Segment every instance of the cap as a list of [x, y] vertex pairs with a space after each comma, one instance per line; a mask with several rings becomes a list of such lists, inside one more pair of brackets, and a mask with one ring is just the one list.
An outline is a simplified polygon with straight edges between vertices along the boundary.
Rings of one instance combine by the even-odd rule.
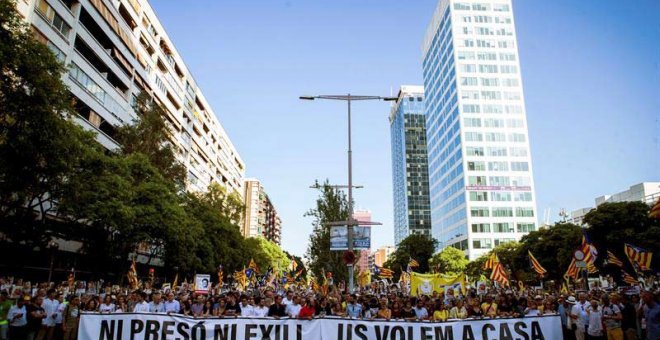
[[574, 296], [570, 296], [565, 300], [570, 304], [575, 304], [576, 302], [576, 298]]

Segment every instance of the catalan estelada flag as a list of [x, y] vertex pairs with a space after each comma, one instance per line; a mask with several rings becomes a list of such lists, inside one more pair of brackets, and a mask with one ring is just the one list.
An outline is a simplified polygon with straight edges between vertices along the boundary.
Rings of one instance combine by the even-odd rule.
[[496, 265], [500, 262], [498, 257], [496, 253], [494, 251], [488, 258], [484, 264], [483, 263], [482, 269], [485, 270], [490, 269], [494, 269]]
[[640, 270], [645, 271], [650, 270], [652, 258], [653, 253], [647, 251], [641, 248], [628, 244], [624, 244], [624, 252], [630, 261], [633, 265], [633, 267], [638, 266]]
[[382, 279], [392, 279], [395, 272], [387, 268], [380, 268], [379, 277]]
[[502, 264], [499, 261], [492, 270], [490, 277], [491, 280], [499, 283], [503, 286], [508, 286], [509, 284], [509, 280], [507, 275]]
[[254, 270], [254, 272], [259, 273], [259, 271], [258, 267], [256, 263], [252, 258], [249, 263], [248, 268]]
[[631, 285], [638, 284], [639, 282], [639, 281], [623, 270], [621, 272], [623, 281]]
[[418, 261], [415, 261], [417, 260], [411, 258], [408, 264], [408, 267], [413, 268], [419, 267], [419, 265]]
[[660, 218], [660, 198], [652, 207], [649, 214], [649, 218]]
[[576, 266], [576, 261], [574, 257], [573, 257], [571, 262], [566, 272], [563, 277], [567, 282], [570, 278], [577, 279], [577, 278], [579, 274], [578, 268]]
[[608, 250], [607, 253], [608, 257], [607, 258], [608, 263], [619, 267], [623, 267], [623, 262], [615, 256], [612, 252]]
[[528, 254], [531, 266], [534, 271], [542, 277], [547, 273], [547, 272], [535, 258], [532, 253], [528, 249]]

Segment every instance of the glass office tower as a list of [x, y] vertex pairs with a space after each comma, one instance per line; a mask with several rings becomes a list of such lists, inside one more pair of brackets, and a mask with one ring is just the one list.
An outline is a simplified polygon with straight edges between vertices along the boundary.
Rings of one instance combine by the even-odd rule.
[[432, 234], [439, 242], [441, 247], [453, 246], [466, 251], [470, 259], [474, 259], [500, 244], [516, 240], [537, 227], [535, 196], [527, 124], [511, 0], [487, 0], [476, 1], [440, 0], [427, 31], [422, 47], [429, 164], [429, 176], [431, 203]]
[[402, 86], [399, 92], [397, 100], [390, 113], [392, 158], [394, 218], [394, 236], [396, 245], [410, 234], [418, 234], [431, 235], [430, 208], [428, 178], [428, 163], [423, 94], [423, 86]]

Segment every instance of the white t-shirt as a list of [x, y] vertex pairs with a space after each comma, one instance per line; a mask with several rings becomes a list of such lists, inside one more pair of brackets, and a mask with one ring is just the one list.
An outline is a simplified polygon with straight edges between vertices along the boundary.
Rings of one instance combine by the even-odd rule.
[[112, 303], [108, 304], [102, 303], [99, 307], [99, 312], [104, 313], [114, 313], [116, 308], [115, 304]]
[[285, 305], [289, 305], [293, 303], [293, 301], [288, 299], [289, 298], [285, 297], [282, 300], [282, 304]]
[[63, 314], [64, 310], [68, 304], [69, 303], [60, 303], [57, 309], [57, 316], [55, 322], [57, 325], [61, 325], [63, 321]]
[[288, 316], [293, 317], [293, 318], [298, 317], [299, 314], [301, 309], [302, 308], [300, 304], [295, 304], [291, 303], [287, 305], [285, 310]]
[[413, 310], [414, 311], [417, 318], [420, 319], [424, 319], [428, 317], [428, 312], [426, 308], [422, 307], [420, 308], [414, 307]]
[[134, 308], [133, 312], [138, 313], [148, 313], [149, 311], [149, 303], [148, 303], [145, 301], [136, 304]]
[[588, 317], [589, 321], [587, 332], [590, 336], [603, 336], [602, 319], [602, 312], [600, 308], [595, 309], [590, 306], [587, 308], [590, 312]]
[[46, 316], [42, 321], [42, 325], [50, 327], [54, 327], [57, 316], [57, 309], [59, 305], [59, 301], [55, 299], [52, 300], [48, 298], [43, 300], [41, 307], [44, 309]]
[[260, 317], [266, 317], [268, 313], [269, 309], [268, 307], [264, 306], [263, 307], [255, 306], [253, 312], [253, 316]]
[[248, 304], [244, 306], [243, 304], [240, 305], [241, 311], [241, 316], [247, 317], [254, 316], [254, 308], [252, 305]]
[[590, 305], [586, 300], [582, 305], [579, 301], [573, 306], [571, 310], [571, 314], [576, 315], [578, 316], [577, 320], [573, 320], [577, 323], [576, 324], [579, 329], [584, 329], [585, 326], [588, 325], [589, 321], [588, 320], [587, 309]]

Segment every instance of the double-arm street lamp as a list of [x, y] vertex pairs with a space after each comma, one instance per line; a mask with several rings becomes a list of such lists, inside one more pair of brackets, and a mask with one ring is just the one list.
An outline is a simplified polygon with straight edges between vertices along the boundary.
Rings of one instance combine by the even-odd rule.
[[[351, 101], [358, 101], [373, 100], [394, 101], [398, 99], [395, 97], [368, 96], [354, 95], [349, 94], [345, 95], [329, 95], [307, 96], [301, 96], [300, 99], [305, 100], [313, 100], [320, 99], [346, 101], [348, 110], [348, 185], [346, 186], [348, 190], [348, 200], [349, 216], [347, 221], [337, 221], [328, 223], [328, 225], [347, 225], [348, 247], [348, 252], [353, 253], [353, 227], [360, 224], [371, 225], [377, 225], [381, 224], [377, 222], [361, 223], [353, 218], [353, 200], [352, 191], [354, 187], [352, 181], [352, 145], [351, 122]], [[349, 276], [348, 291], [352, 293], [353, 291], [354, 274], [353, 269], [353, 263], [347, 263]]]

